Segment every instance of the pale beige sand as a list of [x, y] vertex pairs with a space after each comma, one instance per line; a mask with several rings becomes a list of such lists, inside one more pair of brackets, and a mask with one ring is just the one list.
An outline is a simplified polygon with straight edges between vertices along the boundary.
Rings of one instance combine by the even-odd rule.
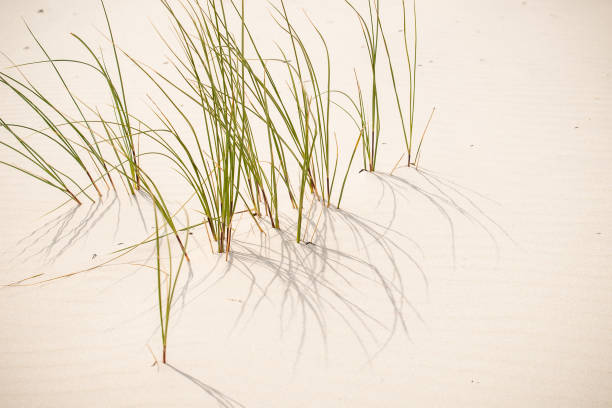
[[[386, 175], [402, 151], [397, 129], [386, 129], [381, 150], [381, 175], [354, 174], [345, 199], [347, 213], [330, 212], [322, 229], [328, 251], [319, 246], [298, 247], [272, 232], [263, 241], [247, 228], [237, 238], [231, 264], [209, 254], [207, 238], [199, 236], [188, 288], [177, 307], [169, 339], [170, 367], [155, 368], [147, 344], [159, 356], [154, 274], [148, 269], [120, 264], [38, 286], [0, 288], [0, 407], [219, 406], [276, 407], [602, 407], [612, 405], [612, 113], [612, 3], [604, 1], [419, 1], [420, 51], [418, 130], [422, 128], [432, 105], [438, 109], [427, 135], [422, 174], [401, 167], [392, 177]], [[151, 230], [150, 206], [141, 199], [145, 228], [137, 205], [127, 197], [110, 195], [98, 204], [39, 218], [62, 199], [42, 186], [1, 167], [0, 283], [5, 284], [39, 273], [48, 278], [94, 266], [123, 243], [135, 242]], [[104, 28], [96, 1], [25, 1], [0, 3], [0, 49], [21, 62], [39, 57], [19, 17], [24, 16], [56, 56], [78, 49], [66, 34], [72, 30], [100, 40], [92, 25]], [[161, 45], [148, 39], [151, 32], [147, 17], [163, 27], [166, 19], [156, 1], [107, 1], [120, 44], [148, 62], [162, 61]], [[353, 54], [359, 50], [353, 18], [342, 2], [290, 1], [292, 8], [304, 7], [329, 35], [339, 71], [364, 63]], [[405, 299], [402, 311], [394, 310], [372, 267], [388, 279], [401, 276]], [[28, 119], [1, 90], [0, 115], [17, 119]], [[152, 263], [151, 248], [143, 248], [124, 262]], [[139, 101], [150, 86], [140, 79], [129, 85]], [[79, 91], [87, 98], [101, 92], [84, 84]], [[363, 324], [346, 304], [362, 309]], [[337, 84], [353, 89], [349, 74]], [[265, 297], [260, 290], [271, 282]], [[55, 80], [48, 75], [37, 82]]]

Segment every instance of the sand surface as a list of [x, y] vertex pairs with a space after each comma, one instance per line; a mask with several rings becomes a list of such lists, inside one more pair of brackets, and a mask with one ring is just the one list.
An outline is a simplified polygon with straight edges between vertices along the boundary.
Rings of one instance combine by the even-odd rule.
[[[160, 355], [155, 272], [141, 265], [154, 265], [153, 247], [144, 247], [102, 268], [42, 284], [0, 288], [0, 407], [117, 407], [121, 406], [232, 407], [604, 407], [612, 405], [612, 92], [612, 3], [607, 1], [423, 0], [418, 2], [420, 45], [416, 127], [422, 130], [432, 106], [437, 108], [426, 138], [421, 173], [404, 167], [388, 175], [403, 148], [398, 128], [385, 127], [378, 174], [352, 172], [343, 210], [325, 212], [313, 246], [294, 245], [290, 232], [261, 235], [248, 227], [237, 232], [230, 262], [210, 253], [206, 236], [194, 234], [193, 261], [172, 322], [169, 338], [169, 366], [151, 366]], [[109, 193], [99, 203], [74, 208], [69, 205], [45, 217], [64, 198], [3, 166], [0, 170], [0, 284], [5, 285], [42, 273], [30, 283], [89, 268], [111, 258], [110, 253], [151, 233], [151, 207], [147, 201]], [[20, 63], [41, 58], [23, 23], [23, 16], [56, 57], [81, 52], [69, 32], [79, 32], [100, 44], [104, 21], [97, 1], [1, 0], [0, 5], [0, 49]], [[352, 90], [352, 67], [366, 69], [354, 18], [341, 2], [292, 0], [288, 3], [296, 16], [303, 7], [329, 37], [338, 87]], [[163, 67], [164, 47], [155, 38], [149, 20], [163, 29], [169, 25], [161, 7], [154, 1], [106, 1], [120, 46], [147, 62]], [[28, 114], [0, 89], [0, 116], [27, 122]], [[103, 92], [84, 78], [71, 77], [83, 98], [95, 98]], [[152, 86], [132, 72], [130, 91], [139, 102]], [[56, 82], [50, 71], [33, 67], [32, 77], [39, 86]], [[257, 4], [252, 15], [263, 20], [268, 13]], [[354, 144], [353, 135], [338, 137], [344, 147]], [[391, 296], [380, 282], [394, 282]], [[390, 94], [384, 108], [394, 112]], [[386, 1], [390, 16], [398, 6]], [[268, 25], [257, 27], [264, 36]]]

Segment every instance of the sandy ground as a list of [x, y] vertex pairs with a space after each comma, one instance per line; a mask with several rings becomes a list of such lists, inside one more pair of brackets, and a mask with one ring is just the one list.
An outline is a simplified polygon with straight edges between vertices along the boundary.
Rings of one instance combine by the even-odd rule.
[[[431, 106], [438, 108], [426, 139], [422, 173], [404, 167], [389, 175], [402, 147], [397, 129], [384, 129], [380, 174], [353, 173], [343, 212], [325, 212], [315, 246], [295, 246], [286, 235], [270, 232], [264, 237], [246, 228], [236, 236], [231, 262], [210, 254], [206, 238], [194, 235], [193, 259], [169, 334], [169, 367], [150, 366], [160, 355], [154, 272], [134, 264], [154, 264], [150, 246], [104, 268], [40, 285], [0, 288], [0, 407], [210, 406], [281, 407], [548, 407], [599, 407], [612, 406], [612, 184], [609, 177], [612, 170], [612, 3], [605, 1], [469, 1], [419, 0], [420, 41], [417, 128], [422, 129]], [[62, 201], [60, 196], [1, 167], [0, 282], [5, 285], [39, 273], [39, 280], [81, 270], [107, 260], [115, 249], [138, 240], [151, 231], [150, 205], [144, 200], [109, 194], [99, 203], [43, 215]], [[40, 58], [20, 19], [22, 15], [57, 56], [78, 49], [67, 33], [75, 31], [100, 40], [95, 28], [105, 27], [96, 1], [0, 1], [0, 49], [19, 62]], [[150, 22], [167, 27], [162, 10], [154, 1], [106, 1], [121, 45], [148, 61], [163, 61], [162, 46], [151, 40]], [[293, 9], [305, 8], [328, 34], [339, 71], [363, 64], [351, 14], [341, 2], [291, 1]], [[27, 121], [27, 115], [1, 90], [0, 115]], [[405, 301], [384, 291], [380, 277], [393, 281]], [[133, 80], [130, 92], [142, 96], [151, 85]], [[78, 90], [87, 98], [101, 92], [85, 82]], [[350, 75], [338, 76], [339, 87], [352, 87]], [[36, 81], [53, 81], [48, 73]]]

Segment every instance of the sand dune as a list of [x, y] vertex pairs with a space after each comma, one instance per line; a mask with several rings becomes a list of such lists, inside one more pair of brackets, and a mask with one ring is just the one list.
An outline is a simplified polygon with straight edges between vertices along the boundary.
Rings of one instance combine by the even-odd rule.
[[[342, 211], [326, 211], [317, 233], [318, 245], [296, 246], [286, 232], [270, 231], [264, 236], [246, 227], [237, 232], [230, 262], [210, 253], [205, 236], [194, 236], [191, 268], [172, 323], [168, 366], [151, 366], [160, 356], [155, 276], [145, 265], [153, 263], [154, 248], [146, 246], [102, 268], [86, 270], [112, 258], [111, 252], [152, 232], [150, 202], [110, 193], [97, 203], [74, 208], [71, 204], [43, 217], [64, 198], [5, 167], [0, 168], [0, 249], [0, 284], [35, 283], [81, 270], [74, 276], [31, 286], [0, 287], [0, 407], [166, 406], [283, 407], [603, 407], [612, 405], [612, 182], [612, 54], [611, 3], [604, 1], [471, 1], [419, 0], [419, 76], [416, 127], [422, 130], [433, 105], [437, 109], [426, 137], [421, 171], [402, 167], [389, 175], [403, 148], [398, 128], [384, 128], [379, 173], [352, 172]], [[104, 24], [97, 1], [26, 1], [0, 3], [0, 49], [20, 63], [40, 57], [20, 18], [24, 18], [57, 56], [79, 49], [68, 33], [77, 31], [99, 41]], [[342, 2], [290, 0], [292, 10], [304, 8], [329, 36], [338, 86], [352, 88], [352, 67], [365, 63], [353, 18]], [[120, 45], [149, 63], [163, 64], [163, 45], [154, 41], [149, 19], [163, 29], [168, 22], [156, 1], [106, 1]], [[0, 116], [26, 121], [28, 116], [0, 88]], [[86, 99], [103, 93], [84, 78], [71, 77]], [[141, 101], [151, 85], [134, 74], [129, 89]], [[401, 294], [390, 295], [381, 282], [394, 282]], [[43, 86], [54, 77], [46, 71], [35, 80]], [[253, 18], [265, 18], [267, 11], [254, 6]], [[353, 146], [354, 137], [339, 137], [344, 146]], [[384, 2], [392, 16], [398, 2]], [[395, 109], [390, 94], [384, 109]]]

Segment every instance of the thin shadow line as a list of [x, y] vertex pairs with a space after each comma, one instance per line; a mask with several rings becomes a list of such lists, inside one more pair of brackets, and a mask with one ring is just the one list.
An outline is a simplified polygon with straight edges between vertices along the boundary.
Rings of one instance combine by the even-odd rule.
[[219, 407], [224, 408], [246, 408], [243, 404], [230, 397], [226, 394], [189, 374], [175, 367], [171, 364], [166, 364], [166, 366], [190, 381], [216, 401]]

